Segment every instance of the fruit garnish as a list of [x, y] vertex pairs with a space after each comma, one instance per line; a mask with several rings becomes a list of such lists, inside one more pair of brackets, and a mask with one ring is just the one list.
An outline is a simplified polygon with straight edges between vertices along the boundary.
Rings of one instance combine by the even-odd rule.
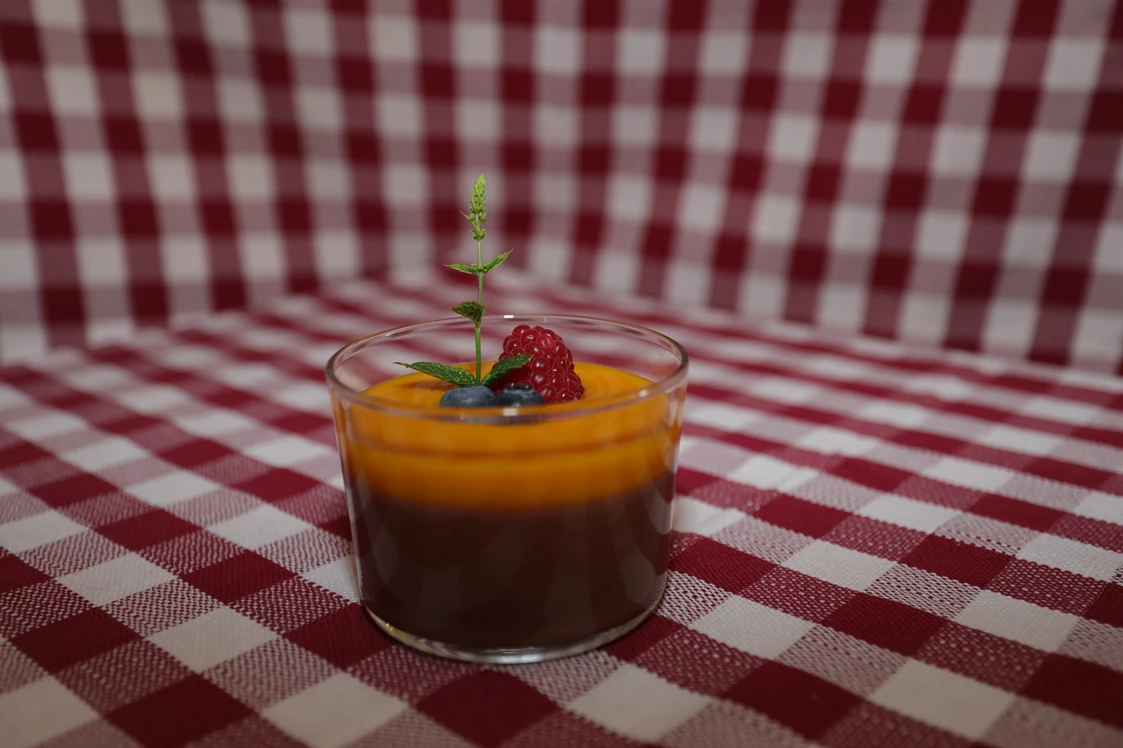
[[460, 407], [464, 408], [481, 407], [488, 407], [496, 403], [497, 398], [494, 392], [488, 387], [480, 385], [470, 385], [472, 386], [457, 387], [446, 391], [442, 396], [439, 404], [443, 407]]
[[[513, 370], [526, 365], [532, 359], [529, 355], [509, 357], [497, 363], [485, 377], [482, 373], [481, 326], [487, 307], [483, 303], [483, 281], [486, 274], [500, 265], [509, 256], [510, 252], [503, 253], [485, 263], [482, 254], [482, 242], [487, 232], [481, 227], [487, 218], [485, 203], [485, 178], [481, 173], [475, 182], [469, 198], [470, 205], [469, 212], [464, 215], [472, 225], [472, 237], [476, 241], [477, 262], [471, 265], [456, 263], [448, 265], [451, 269], [476, 276], [478, 280], [478, 292], [476, 301], [467, 301], [452, 307], [451, 311], [472, 321], [475, 329], [475, 375], [461, 367], [432, 362], [395, 363], [452, 383], [461, 388], [477, 386], [489, 387]], [[443, 396], [441, 404], [446, 404]]]
[[513, 407], [544, 405], [545, 401], [541, 394], [528, 384], [522, 383], [514, 383], [502, 390], [496, 395], [492, 404], [496, 406]]
[[529, 362], [512, 370], [491, 386], [497, 391], [518, 383], [526, 384], [538, 392], [547, 404], [566, 402], [579, 399], [584, 393], [583, 385], [575, 370], [571, 352], [557, 333], [541, 326], [531, 326], [523, 324], [518, 326], [503, 341], [503, 352], [496, 364], [496, 369], [505, 361], [529, 357]]

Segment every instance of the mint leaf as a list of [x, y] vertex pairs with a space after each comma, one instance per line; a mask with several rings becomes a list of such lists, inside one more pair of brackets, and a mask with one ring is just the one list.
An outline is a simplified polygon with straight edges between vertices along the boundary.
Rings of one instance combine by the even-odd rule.
[[511, 253], [510, 250], [494, 258], [486, 263], [474, 263], [470, 265], [459, 263], [453, 263], [445, 266], [463, 273], [479, 276], [487, 273], [494, 269], [504, 262]]
[[494, 269], [504, 262], [511, 253], [510, 250], [496, 257], [479, 267], [481, 272], [486, 273]]
[[394, 362], [397, 364], [418, 371], [459, 386], [470, 386], [476, 384], [476, 379], [471, 373], [459, 367], [432, 362], [416, 362], [412, 363]]
[[477, 215], [483, 214], [480, 220], [481, 224], [486, 219], [485, 202], [485, 191], [486, 183], [484, 175], [480, 174], [476, 180], [469, 198], [471, 213]]
[[486, 309], [486, 305], [472, 301], [466, 301], [450, 309], [457, 314], [467, 318], [478, 325], [481, 321]]
[[481, 383], [484, 386], [490, 386], [499, 380], [511, 371], [526, 365], [530, 360], [532, 356], [525, 354], [520, 354], [504, 359], [500, 359], [483, 379]]

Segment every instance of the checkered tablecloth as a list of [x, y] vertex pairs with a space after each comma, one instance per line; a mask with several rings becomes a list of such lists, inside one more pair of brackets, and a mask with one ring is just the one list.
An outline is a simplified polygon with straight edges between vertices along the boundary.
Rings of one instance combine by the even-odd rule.
[[466, 289], [424, 273], [348, 285], [320, 297], [295, 297], [259, 313], [210, 317], [172, 332], [147, 332], [125, 346], [66, 352], [0, 371], [0, 741], [13, 748], [43, 742], [74, 746], [271, 745], [692, 746], [1120, 746], [1123, 738], [1123, 379], [819, 336], [797, 327], [750, 327], [733, 317], [527, 286], [511, 272], [490, 276], [488, 298], [495, 311], [567, 310], [630, 319], [683, 340], [693, 357], [668, 592], [654, 619], [606, 649], [545, 664], [494, 668], [449, 662], [410, 651], [377, 632], [358, 608], [349, 531], [321, 366], [341, 343], [367, 332], [436, 315]]
[[0, 16], [0, 361], [15, 362], [61, 345], [101, 344], [193, 312], [234, 309], [404, 262], [461, 261], [465, 192], [481, 170], [489, 177], [490, 232], [498, 247], [519, 249], [509, 262], [542, 278], [920, 343], [1123, 374], [1123, 3], [1111, 0], [477, 0], [1, 0]]

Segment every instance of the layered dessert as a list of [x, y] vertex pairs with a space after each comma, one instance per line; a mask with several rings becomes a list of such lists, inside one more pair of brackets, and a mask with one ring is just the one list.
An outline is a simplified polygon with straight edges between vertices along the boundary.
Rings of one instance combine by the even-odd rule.
[[[449, 265], [478, 279], [476, 299], [451, 307], [462, 319], [438, 320], [376, 334], [343, 347], [329, 362], [327, 371], [347, 491], [363, 606], [376, 624], [401, 641], [431, 653], [484, 662], [527, 662], [583, 651], [626, 633], [653, 610], [663, 591], [667, 569], [674, 480], [686, 375], [686, 352], [668, 337], [625, 323], [566, 315], [497, 319], [513, 326], [489, 362], [482, 353], [483, 281], [510, 253], [484, 261], [479, 243], [486, 237], [483, 176], [474, 185], [467, 214], [477, 246], [477, 263]], [[429, 361], [401, 362], [389, 358], [393, 351], [451, 350], [473, 330], [475, 361], [451, 364]], [[597, 352], [595, 362], [580, 355], [582, 345]], [[396, 377], [399, 365], [414, 372]]]
[[[574, 367], [585, 389], [580, 403], [523, 408], [515, 423], [487, 422], [487, 415], [498, 408], [474, 411], [477, 421], [448, 422], [381, 410], [366, 410], [353, 419], [352, 434], [342, 436], [363, 605], [381, 621], [418, 637], [468, 647], [501, 648], [555, 645], [628, 624], [649, 609], [661, 594], [666, 572], [678, 428], [664, 396], [620, 406], [613, 401], [651, 385], [646, 379], [615, 368], [579, 363]], [[380, 383], [365, 392], [371, 399], [408, 406], [435, 407], [450, 385], [423, 374], [411, 374]], [[535, 412], [552, 411], [553, 419], [535, 423]]]

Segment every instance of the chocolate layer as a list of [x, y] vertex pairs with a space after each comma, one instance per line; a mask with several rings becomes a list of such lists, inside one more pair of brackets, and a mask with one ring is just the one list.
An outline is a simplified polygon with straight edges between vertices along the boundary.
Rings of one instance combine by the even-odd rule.
[[661, 595], [667, 567], [674, 476], [669, 473], [635, 491], [602, 499], [542, 507], [465, 508], [449, 504], [405, 501], [380, 494], [351, 475], [348, 484], [359, 563], [362, 602], [377, 617], [415, 636], [466, 647], [528, 647], [561, 644], [613, 628], [639, 615]]

